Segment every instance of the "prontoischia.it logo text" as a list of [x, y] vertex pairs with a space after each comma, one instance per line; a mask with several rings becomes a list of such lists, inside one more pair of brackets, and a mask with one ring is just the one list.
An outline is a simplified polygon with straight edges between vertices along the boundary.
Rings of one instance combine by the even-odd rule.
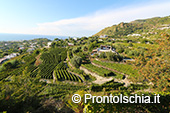
[[[99, 103], [160, 103], [160, 97], [158, 93], [157, 95], [155, 94], [153, 99], [151, 101], [151, 97], [150, 96], [146, 96], [143, 94], [140, 96], [136, 94], [129, 96], [124, 96], [121, 94], [118, 96], [112, 96], [112, 94], [111, 94], [108, 96], [94, 96], [90, 94], [85, 94], [84, 97], [84, 103], [88, 103], [86, 102], [91, 101], [92, 103], [96, 103], [94, 102]], [[72, 97], [72, 101], [75, 103], [77, 103], [81, 102], [81, 96], [78, 94], [74, 94]]]

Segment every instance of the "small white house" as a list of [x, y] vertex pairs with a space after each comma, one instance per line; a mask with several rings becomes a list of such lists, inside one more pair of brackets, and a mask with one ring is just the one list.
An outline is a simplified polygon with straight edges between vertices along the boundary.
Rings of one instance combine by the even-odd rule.
[[68, 46], [74, 46], [74, 44], [72, 43], [68, 43]]
[[48, 42], [47, 45], [49, 48], [51, 46], [52, 42]]
[[3, 58], [9, 59], [13, 58], [19, 55], [19, 53], [13, 53], [11, 54], [6, 56]]
[[141, 36], [141, 34], [129, 34], [126, 36]]
[[76, 37], [73, 38], [76, 42], [78, 38]]
[[100, 35], [100, 38], [107, 38], [109, 36], [105, 35]]
[[104, 40], [102, 39], [98, 39], [98, 41], [102, 42]]

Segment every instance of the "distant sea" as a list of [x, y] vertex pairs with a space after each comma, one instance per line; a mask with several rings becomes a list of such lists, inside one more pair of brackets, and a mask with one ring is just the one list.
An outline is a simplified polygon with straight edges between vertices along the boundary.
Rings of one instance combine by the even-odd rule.
[[0, 41], [13, 41], [26, 40], [30, 40], [38, 38], [48, 38], [46, 39], [54, 40], [55, 38], [64, 39], [68, 38], [68, 36], [58, 36], [44, 35], [37, 35], [23, 34], [12, 34], [4, 33], [0, 33]]

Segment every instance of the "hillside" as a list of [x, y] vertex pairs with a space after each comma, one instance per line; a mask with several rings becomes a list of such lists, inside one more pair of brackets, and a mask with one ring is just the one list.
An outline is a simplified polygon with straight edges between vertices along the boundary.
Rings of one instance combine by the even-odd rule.
[[[59, 39], [57, 38], [53, 41], [46, 39], [39, 39], [19, 41], [8, 41], [0, 42], [0, 56], [4, 57], [1, 59], [0, 69], [0, 112], [17, 113], [85, 113], [83, 112], [92, 113], [101, 113], [126, 112], [134, 112], [149, 113], [153, 112], [164, 113], [168, 113], [170, 110], [169, 102], [170, 98], [170, 56], [169, 58], [170, 50], [170, 30], [169, 24], [170, 22], [169, 17], [165, 17], [161, 18], [158, 17], [144, 20], [138, 20], [128, 23], [121, 23], [105, 29], [101, 32], [109, 31], [111, 37], [117, 36], [117, 38], [104, 38], [102, 39], [96, 36], [77, 38]], [[109, 95], [113, 95], [112, 97], [126, 96], [129, 100], [124, 99], [122, 104], [119, 98], [115, 99], [110, 99], [114, 101], [110, 103], [105, 103], [104, 98], [97, 100], [98, 97], [105, 97]], [[94, 95], [95, 103], [91, 101], [93, 97], [86, 102], [83, 99], [85, 94]], [[141, 36], [123, 36], [137, 32]], [[78, 97], [74, 94], [78, 94], [81, 100], [78, 102], [74, 101], [73, 99]], [[131, 96], [138, 95], [139, 99], [131, 100]], [[157, 102], [153, 99], [158, 96], [158, 100]], [[141, 102], [140, 97], [144, 98]], [[100, 103], [96, 103], [98, 101], [102, 101]]]
[[169, 27], [170, 21], [170, 16], [165, 16], [167, 17], [157, 17], [146, 19], [141, 19], [133, 21], [129, 23], [125, 23], [121, 22], [120, 24], [111, 26], [112, 27], [107, 27], [95, 34], [94, 36], [106, 35], [114, 37], [112, 36], [125, 36], [129, 34], [135, 33], [139, 33], [144, 32], [151, 31], [152, 29], [164, 27]]

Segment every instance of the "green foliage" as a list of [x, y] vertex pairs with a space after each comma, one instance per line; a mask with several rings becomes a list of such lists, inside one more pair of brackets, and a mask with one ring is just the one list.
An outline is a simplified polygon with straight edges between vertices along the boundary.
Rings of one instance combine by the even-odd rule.
[[88, 51], [90, 51], [90, 52], [96, 47], [98, 47], [97, 42], [95, 41], [91, 43], [91, 40], [90, 43], [88, 47]]
[[80, 75], [84, 82], [85, 81], [92, 81], [96, 80], [96, 78], [89, 74], [85, 74], [84, 71], [77, 68], [73, 68], [75, 69], [68, 69], [71, 71]]
[[3, 64], [2, 65], [0, 71], [0, 72], [3, 71], [11, 69], [16, 68], [19, 63], [18, 60], [11, 60], [9, 61], [8, 61]]
[[127, 53], [129, 56], [137, 56], [142, 55], [143, 56], [144, 55], [144, 51], [143, 51], [132, 50]]
[[45, 95], [50, 97], [54, 97], [55, 99], [59, 99], [60, 97], [64, 98], [67, 94], [74, 92], [76, 92], [76, 91], [81, 89], [85, 89], [85, 86], [78, 84], [80, 85], [75, 85], [71, 84], [67, 83], [69, 84], [61, 83], [58, 83], [54, 84], [49, 84], [45, 87], [43, 91], [39, 93], [39, 96], [43, 96]]
[[73, 54], [72, 51], [68, 51], [68, 56], [69, 60], [73, 58]]
[[123, 60], [123, 57], [114, 53], [110, 52], [107, 52], [106, 55], [108, 60], [112, 61], [119, 62]]
[[122, 45], [118, 44], [113, 48], [116, 48], [116, 51], [119, 53], [123, 53], [125, 49], [126, 48]]
[[133, 47], [133, 44], [131, 43], [129, 43], [129, 47]]
[[147, 42], [148, 42], [150, 41], [146, 39], [142, 39], [141, 43], [145, 43], [144, 44]]
[[74, 47], [72, 50], [73, 53], [76, 53], [81, 52], [81, 47]]
[[102, 62], [100, 61], [94, 60], [93, 62], [96, 64], [98, 64], [106, 67], [109, 68], [116, 70], [125, 74], [127, 74], [131, 76], [138, 76], [138, 71], [134, 69], [134, 67], [130, 65], [125, 64], [113, 63]]
[[99, 56], [99, 58], [106, 58], [106, 53], [105, 52], [101, 52]]
[[71, 60], [71, 64], [77, 68], [80, 67], [80, 66], [82, 62], [82, 58], [78, 56], [74, 56]]
[[7, 63], [3, 63], [5, 64], [3, 65], [6, 70], [8, 70], [12, 68], [12, 63], [10, 62], [5, 62]]
[[82, 82], [81, 78], [68, 72], [67, 70], [61, 69], [60, 70], [56, 70], [54, 71], [54, 75], [55, 75], [57, 80], [60, 81], [68, 80], [71, 81]]
[[36, 50], [35, 49], [34, 54], [38, 55], [40, 52], [40, 50]]
[[33, 79], [31, 78], [27, 75], [23, 75], [22, 77], [20, 76], [14, 76], [11, 81], [7, 82], [4, 81], [0, 81], [0, 101], [1, 102], [0, 107], [0, 111], [15, 112], [22, 112], [35, 111], [40, 105], [40, 100], [38, 97], [38, 93], [42, 91], [43, 87], [44, 88], [42, 83], [39, 82], [39, 78], [35, 78]]
[[31, 54], [26, 56], [22, 59], [26, 62], [35, 62], [36, 58], [34, 57], [37, 55], [33, 54]]
[[39, 70], [38, 68], [39, 72], [39, 75], [43, 78], [49, 79], [53, 79], [53, 75], [52, 77], [53, 72], [57, 65], [58, 65], [58, 68], [62, 68], [60, 67], [63, 66], [63, 62], [61, 62], [65, 60], [67, 56], [67, 52], [65, 48], [54, 48], [49, 51], [42, 53], [41, 57], [39, 57], [43, 60], [42, 64], [39, 65]]
[[83, 64], [82, 66], [86, 68], [92, 72], [97, 73], [99, 75], [104, 77], [109, 76], [115, 76], [115, 75], [112, 71], [105, 69], [104, 68], [95, 66], [91, 64]]
[[55, 69], [58, 70], [62, 69], [66, 69], [66, 67], [63, 61], [61, 62], [57, 65]]

